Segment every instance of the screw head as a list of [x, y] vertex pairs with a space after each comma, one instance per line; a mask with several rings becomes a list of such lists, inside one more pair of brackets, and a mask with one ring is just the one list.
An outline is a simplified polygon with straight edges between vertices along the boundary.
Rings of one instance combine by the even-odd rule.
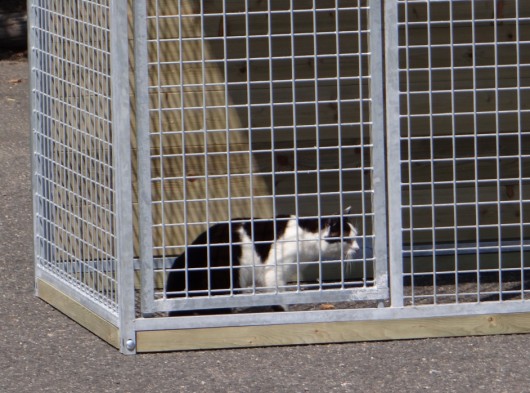
[[129, 338], [126, 342], [126, 349], [130, 351], [132, 351], [134, 350], [136, 345], [134, 340], [130, 339]]

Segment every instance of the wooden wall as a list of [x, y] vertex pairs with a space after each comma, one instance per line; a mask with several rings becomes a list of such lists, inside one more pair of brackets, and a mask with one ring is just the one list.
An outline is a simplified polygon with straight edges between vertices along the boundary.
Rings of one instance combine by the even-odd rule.
[[[301, 215], [316, 215], [318, 203], [322, 203], [324, 215], [337, 212], [340, 206], [339, 181], [344, 184], [343, 191], [349, 192], [344, 203], [352, 205], [356, 214], [361, 215], [363, 203], [369, 210], [371, 201], [359, 191], [370, 188], [369, 108], [367, 79], [368, 71], [368, 42], [366, 32], [359, 34], [359, 20], [365, 27], [367, 11], [346, 10], [337, 16], [333, 11], [318, 14], [317, 20], [313, 22], [312, 1], [302, 0], [295, 2], [298, 11], [293, 20], [296, 34], [312, 32], [315, 28], [320, 34], [315, 42], [314, 36], [300, 35], [293, 39], [282, 35], [291, 32], [290, 16], [285, 1], [270, 1], [271, 10], [279, 11], [269, 18], [265, 12], [251, 15], [247, 27], [244, 13], [247, 2], [249, 11], [266, 11], [270, 2], [258, 0], [226, 2], [226, 12], [233, 13], [224, 19], [221, 1], [203, 0], [203, 17], [199, 2], [184, 0], [180, 11], [176, 1], [148, 2], [148, 16], [149, 60], [154, 63], [149, 67], [150, 84], [157, 87], [151, 90], [151, 108], [161, 110], [151, 115], [152, 155], [163, 155], [151, 161], [153, 177], [170, 179], [153, 182], [153, 201], [164, 201], [164, 208], [154, 204], [154, 221], [171, 225], [156, 230], [155, 246], [167, 245], [166, 254], [179, 253], [186, 233], [190, 241], [206, 227], [206, 201], [198, 201], [207, 195], [218, 200], [208, 202], [210, 221], [226, 220], [230, 207], [232, 217], [250, 216], [250, 195], [262, 196], [254, 201], [253, 213], [257, 217], [270, 217], [275, 214], [290, 214], [295, 212], [296, 193]], [[344, 159], [344, 173], [317, 174], [317, 169], [326, 170], [338, 168], [340, 159]], [[346, 32], [339, 40], [333, 32], [337, 24]], [[318, 7], [334, 7], [335, 1], [319, 2]], [[293, 61], [280, 58], [294, 54], [301, 57]], [[265, 35], [269, 34], [269, 23], [273, 38], [270, 45]], [[236, 198], [228, 205], [228, 184], [231, 196]], [[314, 45], [318, 45], [320, 58], [315, 57]], [[371, 232], [371, 221], [369, 217], [365, 229]], [[322, 198], [316, 194], [335, 192]], [[341, 50], [341, 58], [337, 56], [337, 45]], [[203, 157], [207, 145], [208, 160]], [[294, 171], [306, 172], [295, 177]], [[337, 105], [339, 95], [344, 102]], [[339, 130], [338, 122], [346, 124]], [[185, 205], [179, 200], [190, 199]]]
[[[415, 228], [405, 234], [405, 242], [421, 243], [487, 240], [520, 239], [521, 223], [530, 218], [530, 203], [519, 203], [522, 198], [527, 199], [530, 189], [528, 180], [530, 161], [526, 156], [530, 153], [530, 43], [530, 8], [522, 1], [503, 0], [495, 1], [418, 2], [402, 4], [400, 8], [400, 74], [401, 94], [401, 113], [402, 159], [414, 161], [409, 165], [402, 165], [403, 196], [404, 204], [424, 205], [403, 211], [404, 228]], [[438, 182], [433, 187], [425, 182]], [[428, 228], [437, 228], [434, 235]], [[478, 225], [490, 226], [477, 230]]]
[[[430, 243], [433, 237], [425, 228], [437, 228], [436, 241], [474, 241], [478, 238], [486, 240], [499, 235], [496, 230], [455, 229], [466, 226], [515, 224], [530, 213], [528, 204], [518, 204], [520, 196], [528, 193], [529, 186], [516, 180], [525, 176], [526, 157], [519, 160], [518, 154], [528, 154], [528, 134], [518, 140], [517, 131], [524, 131], [529, 119], [530, 89], [516, 89], [530, 84], [530, 52], [527, 44], [516, 45], [517, 36], [521, 42], [530, 40], [528, 20], [514, 21], [516, 1], [482, 1], [472, 9], [470, 1], [402, 3], [400, 7], [400, 85], [401, 97], [402, 158], [415, 161], [410, 166], [402, 165], [403, 183], [415, 183], [403, 193], [404, 204], [462, 204], [457, 207], [422, 207], [404, 211], [404, 225], [417, 228], [409, 241]], [[201, 20], [199, 3], [182, 2], [191, 27], [183, 33], [182, 60], [201, 60], [201, 52], [195, 49], [202, 36], [207, 44], [208, 63], [184, 64], [182, 78], [177, 64], [168, 64], [151, 71], [152, 80], [168, 85], [228, 82], [228, 91], [222, 86], [208, 86], [206, 104], [225, 104], [225, 92], [230, 97], [232, 127], [252, 128], [250, 144], [254, 150], [266, 149], [252, 158], [258, 173], [276, 173], [254, 176], [264, 183], [264, 195], [271, 195], [274, 180], [276, 212], [287, 213], [294, 211], [294, 198], [281, 198], [297, 193], [301, 214], [314, 214], [317, 198], [308, 194], [337, 191], [339, 182], [345, 185], [346, 201], [360, 217], [372, 211], [369, 197], [362, 212], [362, 191], [370, 188], [370, 149], [362, 145], [369, 141], [369, 104], [362, 99], [370, 94], [364, 76], [368, 69], [368, 36], [355, 32], [366, 27], [366, 12], [349, 10], [337, 16], [333, 12], [321, 13], [314, 21], [311, 12], [295, 14], [295, 32], [332, 32], [338, 26], [345, 31], [338, 43], [341, 58], [324, 56], [338, 52], [335, 35], [322, 35], [316, 43], [320, 57], [268, 62], [267, 56], [315, 55], [313, 37], [277, 37], [273, 35], [292, 32], [290, 14], [253, 14], [245, 24], [245, 1], [228, 1], [224, 12], [242, 12], [223, 18], [222, 2], [203, 1], [204, 15]], [[173, 1], [161, 1], [157, 12], [166, 19], [151, 20], [151, 32], [166, 40], [150, 50], [152, 61], [177, 61], [181, 58], [175, 47], [179, 39], [177, 7]], [[200, 130], [203, 119], [184, 119], [176, 111], [168, 111], [153, 128], [178, 129], [185, 123], [195, 122]], [[339, 158], [347, 157], [343, 175], [319, 176], [315, 173], [294, 177], [293, 170], [337, 169]], [[213, 117], [207, 116], [208, 130], [225, 130], [224, 109], [208, 110]], [[340, 199], [333, 196], [319, 200], [325, 212], [332, 212]], [[346, 146], [338, 149], [305, 150], [295, 156], [291, 149], [295, 146], [306, 148], [313, 146]], [[248, 11], [266, 11], [268, 1], [248, 1]], [[166, 93], [168, 107], [179, 107], [180, 94]], [[288, 3], [271, 1], [270, 8], [275, 11], [288, 10]], [[518, 237], [519, 229], [506, 227], [502, 234], [508, 238]], [[311, 10], [313, 1], [296, 2], [297, 10]], [[421, 185], [417, 183], [459, 181], [456, 192], [453, 184]], [[179, 144], [164, 143], [168, 151], [179, 151]], [[185, 89], [184, 101], [195, 101], [187, 98], [194, 88], [188, 85]], [[527, 17], [528, 11], [520, 5], [516, 15]], [[314, 85], [315, 76], [329, 79]], [[334, 0], [317, 6], [335, 7]], [[253, 106], [250, 110], [245, 107], [250, 96]], [[170, 157], [165, 167], [176, 167]], [[345, 124], [339, 137], [338, 121]], [[289, 82], [294, 76], [307, 82]], [[339, 96], [344, 101], [340, 108], [335, 101]], [[170, 187], [182, 188], [182, 183], [176, 182]], [[271, 148], [284, 150], [270, 155]], [[365, 231], [372, 231], [369, 219]], [[270, 76], [275, 79], [271, 93]], [[204, 171], [198, 165], [193, 173]], [[500, 196], [503, 205], [495, 204]], [[270, 45], [267, 36], [273, 34]]]
[[[371, 185], [368, 69], [369, 65], [366, 11], [322, 12], [313, 20], [310, 0], [296, 0], [297, 13], [294, 22], [296, 34], [318, 30], [319, 37], [301, 35], [292, 40], [281, 33], [290, 33], [290, 13], [252, 14], [247, 27], [244, 12], [223, 18], [220, 0], [203, 0], [204, 16], [200, 17], [199, 1], [183, 0], [181, 24], [176, 0], [148, 1], [148, 26], [149, 46], [149, 82], [158, 88], [150, 89], [152, 145], [152, 170], [153, 180], [154, 222], [167, 224], [166, 230], [156, 229], [155, 246], [173, 245], [157, 254], [177, 254], [186, 232], [190, 239], [205, 228], [205, 189], [217, 200], [208, 201], [209, 221], [227, 219], [229, 207], [233, 217], [249, 215], [251, 202], [255, 215], [265, 217], [294, 211], [294, 193], [298, 194], [301, 214], [316, 214], [317, 193], [337, 191], [339, 183], [343, 183], [344, 203], [351, 204], [359, 221], [372, 210], [369, 189]], [[502, 229], [502, 237], [519, 237], [518, 223], [530, 216], [529, 204], [518, 202], [529, 195], [528, 174], [530, 107], [530, 26], [528, 19], [515, 20], [515, 0], [477, 2], [472, 16], [469, 1], [402, 3], [400, 10], [400, 42], [401, 92], [401, 101], [402, 159], [415, 160], [410, 166], [402, 165], [403, 183], [414, 182], [412, 189], [403, 188], [404, 203], [425, 204], [429, 207], [404, 211], [404, 224], [420, 228], [438, 228], [437, 241], [477, 240], [476, 224], [513, 225]], [[82, 176], [74, 177], [62, 167], [55, 169], [56, 237], [72, 254], [84, 247], [83, 256], [100, 258], [93, 245], [112, 253], [112, 238], [91, 230], [95, 225], [112, 230], [112, 215], [103, 206], [113, 207], [111, 194], [97, 194], [95, 184], [113, 182], [109, 168], [95, 163], [95, 158], [110, 161], [105, 124], [98, 125], [102, 120], [72, 109], [54, 115], [63, 121], [50, 124], [52, 137], [61, 143], [56, 148], [58, 164], [81, 168]], [[82, 95], [71, 86], [90, 86], [104, 93], [96, 78], [77, 79], [67, 63], [55, 63], [66, 82], [53, 82], [50, 87], [57, 97], [66, 98], [80, 108], [104, 105], [98, 95]], [[226, 12], [249, 11], [287, 10], [288, 2], [277, 0], [226, 1]], [[68, 40], [49, 48], [56, 56], [79, 54]], [[320, 200], [325, 214], [336, 211], [341, 196], [331, 195]], [[409, 241], [429, 243], [433, 235], [420, 230]], [[317, 176], [316, 169], [336, 169], [341, 158], [344, 172]], [[416, 183], [461, 180], [456, 193], [451, 184], [431, 186]], [[89, 130], [92, 135], [70, 135], [69, 125]], [[468, 203], [470, 207], [431, 207], [432, 203]], [[518, 17], [529, 18], [530, 10], [519, 0]], [[479, 238], [494, 239], [499, 231], [482, 229]], [[87, 58], [77, 60], [105, 71], [108, 64], [94, 64]], [[187, 204], [187, 224], [184, 219], [183, 197], [194, 199]], [[75, 37], [78, 31], [65, 29], [55, 33]], [[279, 58], [294, 53], [303, 57], [293, 61]], [[335, 7], [335, 1], [321, 1], [319, 7]], [[364, 231], [371, 234], [371, 220], [368, 216]], [[295, 183], [294, 170], [306, 171]], [[240, 198], [227, 205], [228, 189], [233, 197]], [[338, 38], [333, 32], [337, 26], [344, 32]], [[66, 237], [67, 230], [76, 233], [77, 238]], [[204, 161], [205, 141], [210, 157]], [[85, 200], [75, 196], [74, 191], [86, 196]], [[181, 67], [176, 64], [180, 59], [188, 62]], [[133, 185], [136, 209], [137, 185]], [[446, 23], [450, 16], [459, 23]], [[268, 34], [276, 34], [269, 45]], [[268, 58], [275, 57], [272, 70]], [[65, 23], [53, 19], [51, 25]], [[304, 148], [294, 155], [294, 147]], [[86, 30], [86, 36], [99, 37]], [[76, 214], [61, 214], [68, 209]], [[250, 196], [262, 196], [252, 202]]]

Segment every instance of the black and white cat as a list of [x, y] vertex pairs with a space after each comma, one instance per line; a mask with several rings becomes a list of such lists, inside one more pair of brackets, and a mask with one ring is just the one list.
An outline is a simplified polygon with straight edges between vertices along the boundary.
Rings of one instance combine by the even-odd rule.
[[[296, 279], [306, 265], [302, 262], [317, 262], [321, 260], [338, 260], [351, 259], [359, 247], [356, 239], [357, 231], [346, 216], [350, 210], [349, 206], [343, 214], [321, 219], [313, 218], [298, 218], [294, 216], [279, 216], [274, 220], [259, 220], [237, 219], [232, 222], [215, 224], [196, 238], [186, 252], [176, 258], [167, 279], [166, 292], [168, 297], [222, 295], [244, 292], [252, 287], [258, 291], [281, 291], [283, 286], [292, 278]], [[275, 309], [287, 309], [287, 306], [276, 306]], [[168, 315], [182, 315], [177, 312]]]

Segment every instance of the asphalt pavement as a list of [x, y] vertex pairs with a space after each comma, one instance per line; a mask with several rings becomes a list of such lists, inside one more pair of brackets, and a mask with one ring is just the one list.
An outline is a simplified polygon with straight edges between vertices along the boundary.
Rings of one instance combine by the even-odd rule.
[[33, 245], [31, 199], [28, 63], [23, 59], [14, 61], [0, 61], [0, 392], [76, 392], [328, 392], [530, 392], [530, 335], [517, 335], [432, 339], [361, 343], [166, 353], [125, 356], [65, 316], [34, 296]]

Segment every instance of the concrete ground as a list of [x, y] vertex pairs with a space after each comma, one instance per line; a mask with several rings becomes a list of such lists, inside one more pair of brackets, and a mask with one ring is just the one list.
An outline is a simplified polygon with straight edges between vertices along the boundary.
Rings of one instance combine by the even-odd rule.
[[530, 335], [494, 336], [383, 342], [188, 352], [125, 356], [33, 295], [33, 241], [31, 211], [28, 89], [28, 63], [23, 59], [15, 61], [0, 61], [0, 392], [168, 392], [419, 392], [530, 392]]

